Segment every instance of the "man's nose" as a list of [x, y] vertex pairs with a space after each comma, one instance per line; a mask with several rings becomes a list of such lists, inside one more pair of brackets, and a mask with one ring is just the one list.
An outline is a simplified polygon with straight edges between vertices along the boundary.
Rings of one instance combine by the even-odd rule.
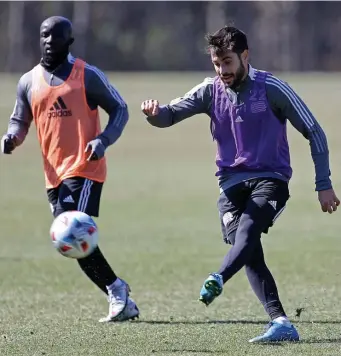
[[226, 66], [222, 65], [221, 67], [220, 65], [220, 75], [225, 76], [223, 75], [227, 75], [228, 71]]
[[47, 37], [45, 41], [46, 43], [50, 44], [52, 41], [52, 35], [51, 35]]

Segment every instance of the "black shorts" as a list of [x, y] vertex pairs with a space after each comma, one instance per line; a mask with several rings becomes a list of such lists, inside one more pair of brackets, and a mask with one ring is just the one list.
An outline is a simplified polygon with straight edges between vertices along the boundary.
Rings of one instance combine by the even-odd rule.
[[223, 238], [225, 242], [234, 244], [234, 238], [235, 232], [238, 227], [241, 215], [245, 213], [251, 212], [254, 217], [260, 221], [258, 222], [262, 225], [263, 233], [268, 233], [269, 228], [273, 225], [275, 221], [283, 211], [290, 196], [287, 182], [273, 178], [259, 178], [242, 182], [229, 188], [221, 193], [218, 202], [218, 206]]
[[73, 177], [64, 180], [58, 187], [49, 189], [47, 190], [48, 200], [50, 204], [52, 212], [55, 217], [66, 211], [75, 210], [83, 212], [94, 217], [98, 217], [99, 213], [100, 201], [103, 184], [95, 181], [80, 177]]

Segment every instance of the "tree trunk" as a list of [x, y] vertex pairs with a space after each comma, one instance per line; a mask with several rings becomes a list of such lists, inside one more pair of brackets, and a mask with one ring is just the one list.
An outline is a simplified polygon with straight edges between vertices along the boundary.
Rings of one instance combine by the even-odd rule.
[[23, 28], [24, 18], [25, 2], [10, 1], [9, 6], [9, 13], [7, 30], [8, 46], [8, 53], [6, 67], [6, 71], [11, 72], [19, 70], [23, 62], [17, 60], [23, 47], [23, 40], [24, 32]]
[[89, 29], [90, 21], [91, 6], [91, 2], [85, 1], [87, 2], [75, 1], [73, 4], [73, 28], [75, 40], [73, 47], [76, 56], [80, 57], [85, 59], [86, 55], [87, 47], [87, 41]]

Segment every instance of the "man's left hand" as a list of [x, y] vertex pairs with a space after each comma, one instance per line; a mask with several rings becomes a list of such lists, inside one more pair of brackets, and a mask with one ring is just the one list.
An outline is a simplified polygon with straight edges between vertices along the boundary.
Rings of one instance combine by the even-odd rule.
[[90, 152], [90, 154], [87, 159], [87, 161], [93, 161], [98, 160], [104, 157], [105, 152], [106, 148], [102, 142], [100, 138], [96, 138], [88, 143], [86, 147], [85, 152]]
[[318, 193], [318, 198], [321, 205], [321, 208], [323, 212], [327, 212], [331, 214], [337, 210], [337, 206], [341, 205], [340, 204], [340, 200], [337, 197], [333, 189], [331, 187], [331, 189], [320, 191]]

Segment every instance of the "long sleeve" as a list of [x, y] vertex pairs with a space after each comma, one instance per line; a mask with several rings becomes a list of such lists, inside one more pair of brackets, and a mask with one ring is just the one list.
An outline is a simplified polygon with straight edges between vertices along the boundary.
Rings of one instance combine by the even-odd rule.
[[17, 140], [17, 145], [22, 144], [26, 137], [28, 133], [31, 123], [33, 119], [31, 108], [28, 97], [28, 88], [30, 84], [31, 79], [30, 72], [23, 75], [20, 79], [17, 86], [17, 90], [16, 99], [13, 112], [10, 118], [7, 133], [16, 136]]
[[323, 130], [311, 112], [302, 100], [288, 84], [281, 80], [273, 76], [269, 76], [266, 81], [268, 99], [274, 111], [278, 115], [280, 119], [288, 119], [293, 126], [297, 130], [309, 141], [311, 154], [315, 169], [315, 179], [316, 191], [326, 190], [332, 187], [330, 176], [331, 174], [329, 166], [329, 153], [327, 139]]
[[109, 116], [108, 122], [100, 137], [104, 141], [103, 143], [106, 147], [115, 143], [122, 133], [129, 119], [129, 115], [127, 105], [119, 93], [109, 82], [107, 78], [102, 71], [95, 67], [87, 65], [86, 70], [86, 92], [88, 103], [94, 107], [100, 106]]
[[170, 104], [161, 106], [158, 115], [145, 118], [152, 125], [161, 128], [169, 127], [195, 115], [204, 113], [209, 114], [212, 99], [213, 83], [213, 78], [206, 78], [204, 81], [193, 88], [183, 96], [175, 99], [170, 102]]

